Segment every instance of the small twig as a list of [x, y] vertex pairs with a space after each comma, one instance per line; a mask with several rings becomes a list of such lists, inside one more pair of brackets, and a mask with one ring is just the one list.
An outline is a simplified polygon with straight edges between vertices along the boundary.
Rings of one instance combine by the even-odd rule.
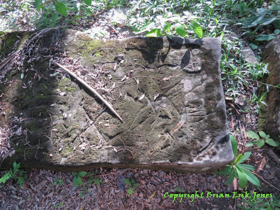
[[279, 192], [280, 190], [280, 189], [279, 189], [265, 180], [263, 177], [252, 171], [253, 175], [254, 174], [260, 178], [265, 182], [268, 184], [272, 187], [278, 190]]
[[65, 67], [58, 63], [52, 60], [49, 62], [53, 62], [51, 63], [55, 64], [64, 70], [69, 74], [76, 79], [86, 87], [93, 93], [108, 107], [121, 121], [121, 122], [125, 122], [123, 120], [114, 109], [111, 104], [104, 99], [98, 92], [91, 87], [83, 80], [77, 76], [72, 72]]
[[264, 167], [266, 163], [266, 159], [264, 156], [257, 170], [257, 174], [258, 173], [263, 170]]
[[269, 156], [273, 158], [278, 164], [280, 167], [280, 161], [278, 157], [271, 148], [268, 152]]

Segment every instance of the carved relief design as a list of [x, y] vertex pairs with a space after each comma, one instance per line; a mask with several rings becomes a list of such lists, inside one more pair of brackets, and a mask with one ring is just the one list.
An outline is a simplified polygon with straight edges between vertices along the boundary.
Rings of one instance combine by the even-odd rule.
[[[186, 53], [189, 52], [189, 61], [187, 65], [183, 66], [181, 64], [183, 70], [189, 72], [197, 72], [201, 71], [201, 59], [199, 55], [200, 55], [201, 51], [198, 49], [191, 49], [186, 52]], [[184, 56], [182, 60], [182, 63], [185, 61], [183, 60], [185, 56]]]

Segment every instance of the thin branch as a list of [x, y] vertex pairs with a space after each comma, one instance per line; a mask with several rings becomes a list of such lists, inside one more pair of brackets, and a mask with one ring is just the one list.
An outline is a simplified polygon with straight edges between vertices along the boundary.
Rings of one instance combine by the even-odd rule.
[[279, 192], [280, 190], [280, 189], [279, 189], [273, 185], [271, 184], [263, 178], [263, 177], [252, 171], [251, 172], [260, 178], [265, 182], [271, 186], [272, 187], [278, 190]]
[[86, 87], [93, 93], [108, 107], [121, 121], [121, 122], [125, 122], [123, 120], [114, 109], [111, 104], [104, 99], [98, 92], [91, 87], [83, 80], [77, 76], [72, 72], [65, 67], [58, 63], [52, 60], [49, 61], [63, 69], [64, 70], [69, 74], [76, 79]]

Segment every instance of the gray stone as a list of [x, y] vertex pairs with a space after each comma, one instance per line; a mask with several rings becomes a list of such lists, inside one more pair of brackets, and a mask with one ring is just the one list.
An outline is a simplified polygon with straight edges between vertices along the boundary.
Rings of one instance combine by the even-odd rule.
[[243, 47], [243, 50], [241, 51], [244, 56], [246, 62], [253, 64], [257, 64], [259, 63], [258, 60], [253, 51], [249, 46]]
[[[258, 122], [258, 129], [263, 131], [271, 136], [275, 140], [280, 142], [280, 88], [274, 87], [280, 84], [280, 37], [279, 35], [274, 39], [267, 45], [263, 51], [262, 56], [263, 61], [269, 64], [268, 67], [269, 73], [268, 77], [261, 82], [268, 84], [273, 85], [269, 87], [269, 91], [266, 95], [264, 100], [268, 106], [261, 105]], [[263, 85], [260, 89], [259, 94], [260, 98], [266, 91], [266, 85]]]
[[[166, 37], [152, 38], [137, 37], [121, 40], [113, 40], [105, 41], [93, 39], [86, 34], [71, 30], [54, 29], [41, 38], [42, 47], [51, 48], [48, 52], [52, 55], [58, 52], [68, 52], [69, 59], [60, 53], [55, 56], [59, 63], [67, 62], [67, 68], [76, 70], [79, 75], [101, 94], [109, 102], [125, 122], [122, 122], [95, 96], [73, 78], [68, 78], [65, 73], [55, 74], [48, 67], [59, 70], [57, 66], [49, 66], [49, 57], [33, 54], [40, 62], [36, 60], [24, 64], [25, 69], [32, 68], [37, 71], [27, 71], [24, 78], [20, 80], [20, 72], [12, 71], [6, 76], [6, 82], [0, 86], [5, 95], [1, 100], [7, 104], [1, 108], [6, 109], [7, 116], [1, 119], [0, 126], [7, 126], [11, 128], [10, 138], [16, 154], [3, 160], [1, 167], [6, 170], [14, 161], [21, 162], [22, 166], [60, 170], [87, 169], [93, 167], [132, 167], [180, 171], [185, 172], [202, 172], [216, 169], [234, 160], [226, 120], [225, 104], [220, 75], [220, 67], [221, 45], [219, 39], [207, 38], [193, 40], [174, 36], [172, 40]], [[23, 131], [19, 136], [13, 133], [21, 126]], [[7, 84], [11, 84], [10, 88], [5, 88]], [[41, 77], [40, 81], [35, 73]]]

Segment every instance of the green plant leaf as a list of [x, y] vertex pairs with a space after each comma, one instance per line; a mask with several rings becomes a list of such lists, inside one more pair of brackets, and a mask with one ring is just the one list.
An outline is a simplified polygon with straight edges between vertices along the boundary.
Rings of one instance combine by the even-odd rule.
[[277, 36], [278, 35], [280, 34], [280, 30], [279, 29], [275, 29], [274, 32]]
[[151, 31], [146, 33], [146, 37], [159, 37], [160, 31], [160, 29], [155, 29], [151, 30]]
[[78, 180], [77, 176], [74, 176], [73, 180], [73, 184], [77, 189], [79, 182], [78, 184]]
[[237, 166], [236, 165], [236, 170], [238, 175], [240, 188], [244, 188], [247, 184], [247, 177], [243, 170]]
[[232, 169], [229, 174], [229, 176], [226, 182], [226, 185], [228, 185], [232, 183], [234, 179], [235, 175], [234, 177], [234, 170]]
[[279, 29], [280, 27], [280, 19], [279, 18], [273, 22], [273, 26], [277, 29]]
[[263, 18], [261, 26], [262, 25], [267, 25], [271, 23], [278, 18], [276, 17], [272, 17], [274, 18]]
[[81, 177], [83, 177], [88, 173], [86, 171], [82, 171], [77, 174]]
[[254, 50], [258, 49], [258, 45], [257, 45], [253, 43], [249, 43], [249, 46]]
[[58, 18], [58, 13], [55, 13], [53, 14], [51, 20], [52, 18], [52, 25], [53, 27], [56, 23]]
[[78, 176], [77, 179], [78, 184], [81, 185], [82, 185], [82, 180], [80, 176]]
[[263, 140], [259, 140], [257, 143], [257, 147], [260, 148], [265, 144], [265, 141]]
[[163, 29], [164, 31], [169, 32], [170, 32], [171, 24], [167, 23], [169, 22], [164, 22]]
[[275, 38], [276, 37], [272, 34], [268, 35], [266, 35], [256, 39], [256, 41], [269, 41]]
[[239, 162], [243, 156], [243, 154], [239, 154], [235, 160], [234, 163], [235, 164]]
[[101, 179], [97, 177], [95, 177], [94, 182], [94, 184], [98, 185], [103, 183], [102, 179]]
[[175, 30], [178, 34], [179, 35], [183, 37], [185, 37], [187, 35], [186, 31], [184, 27], [185, 26], [179, 23], [177, 23], [174, 25], [175, 29]]
[[126, 184], [130, 186], [131, 186], [131, 181], [127, 178], [126, 177], [125, 182]]
[[259, 134], [262, 138], [266, 138], [266, 134], [262, 131], [260, 131]]
[[244, 146], [247, 147], [252, 147], [254, 143], [253, 142], [249, 142]]
[[245, 174], [248, 180], [249, 181], [253, 184], [260, 187], [260, 182], [258, 178], [253, 174], [249, 171], [245, 169], [245, 170], [242, 171], [245, 173]]
[[150, 31], [156, 28], [156, 26], [155, 22], [152, 22], [148, 23], [141, 28], [143, 29], [135, 33], [136, 34], [142, 33], [148, 31]]
[[237, 144], [236, 140], [234, 136], [230, 134], [230, 138], [231, 142], [234, 155], [234, 157], [236, 157], [237, 151]]
[[232, 168], [231, 166], [226, 166], [223, 170], [219, 171], [220, 176], [221, 175], [224, 175], [229, 174]]
[[253, 168], [255, 167], [247, 164], [237, 164], [237, 166], [243, 169], [254, 171], [255, 169]]
[[191, 22], [191, 25], [194, 31], [198, 36], [200, 38], [204, 37], [203, 36], [203, 31], [201, 26], [196, 22]]
[[129, 196], [133, 194], [134, 190], [133, 188], [129, 188], [128, 193]]
[[66, 7], [63, 3], [59, 2], [57, 2], [56, 4], [55, 2], [55, 7], [57, 11], [61, 14], [66, 17], [67, 16], [67, 12]]
[[259, 140], [260, 139], [257, 133], [256, 133], [252, 131], [248, 131], [250, 132], [246, 132], [249, 138], [255, 139]]
[[279, 142], [275, 141], [274, 140], [269, 138], [269, 140], [268, 138], [265, 142], [270, 145], [274, 147], [278, 147], [280, 144]]
[[13, 171], [16, 172], [18, 171], [20, 167], [20, 163], [17, 164], [15, 161], [13, 164]]
[[38, 12], [42, 7], [43, 5], [42, 4], [42, 0], [35, 0], [35, 6]]
[[268, 7], [271, 11], [272, 10], [279, 11], [280, 9], [280, 5], [276, 3], [273, 3], [272, 5]]
[[88, 6], [92, 6], [91, 5], [92, 0], [83, 0]]
[[172, 34], [168, 33], [166, 33], [166, 36], [170, 39], [172, 39]]
[[238, 161], [239, 164], [244, 162], [250, 157], [251, 153], [252, 152], [245, 152], [241, 159], [239, 160], [241, 161]]
[[13, 171], [12, 170], [11, 168], [4, 176], [0, 178], [0, 183], [4, 183], [9, 179], [15, 175]]
[[214, 177], [216, 177], [218, 173], [218, 172], [217, 168], [214, 173]]

